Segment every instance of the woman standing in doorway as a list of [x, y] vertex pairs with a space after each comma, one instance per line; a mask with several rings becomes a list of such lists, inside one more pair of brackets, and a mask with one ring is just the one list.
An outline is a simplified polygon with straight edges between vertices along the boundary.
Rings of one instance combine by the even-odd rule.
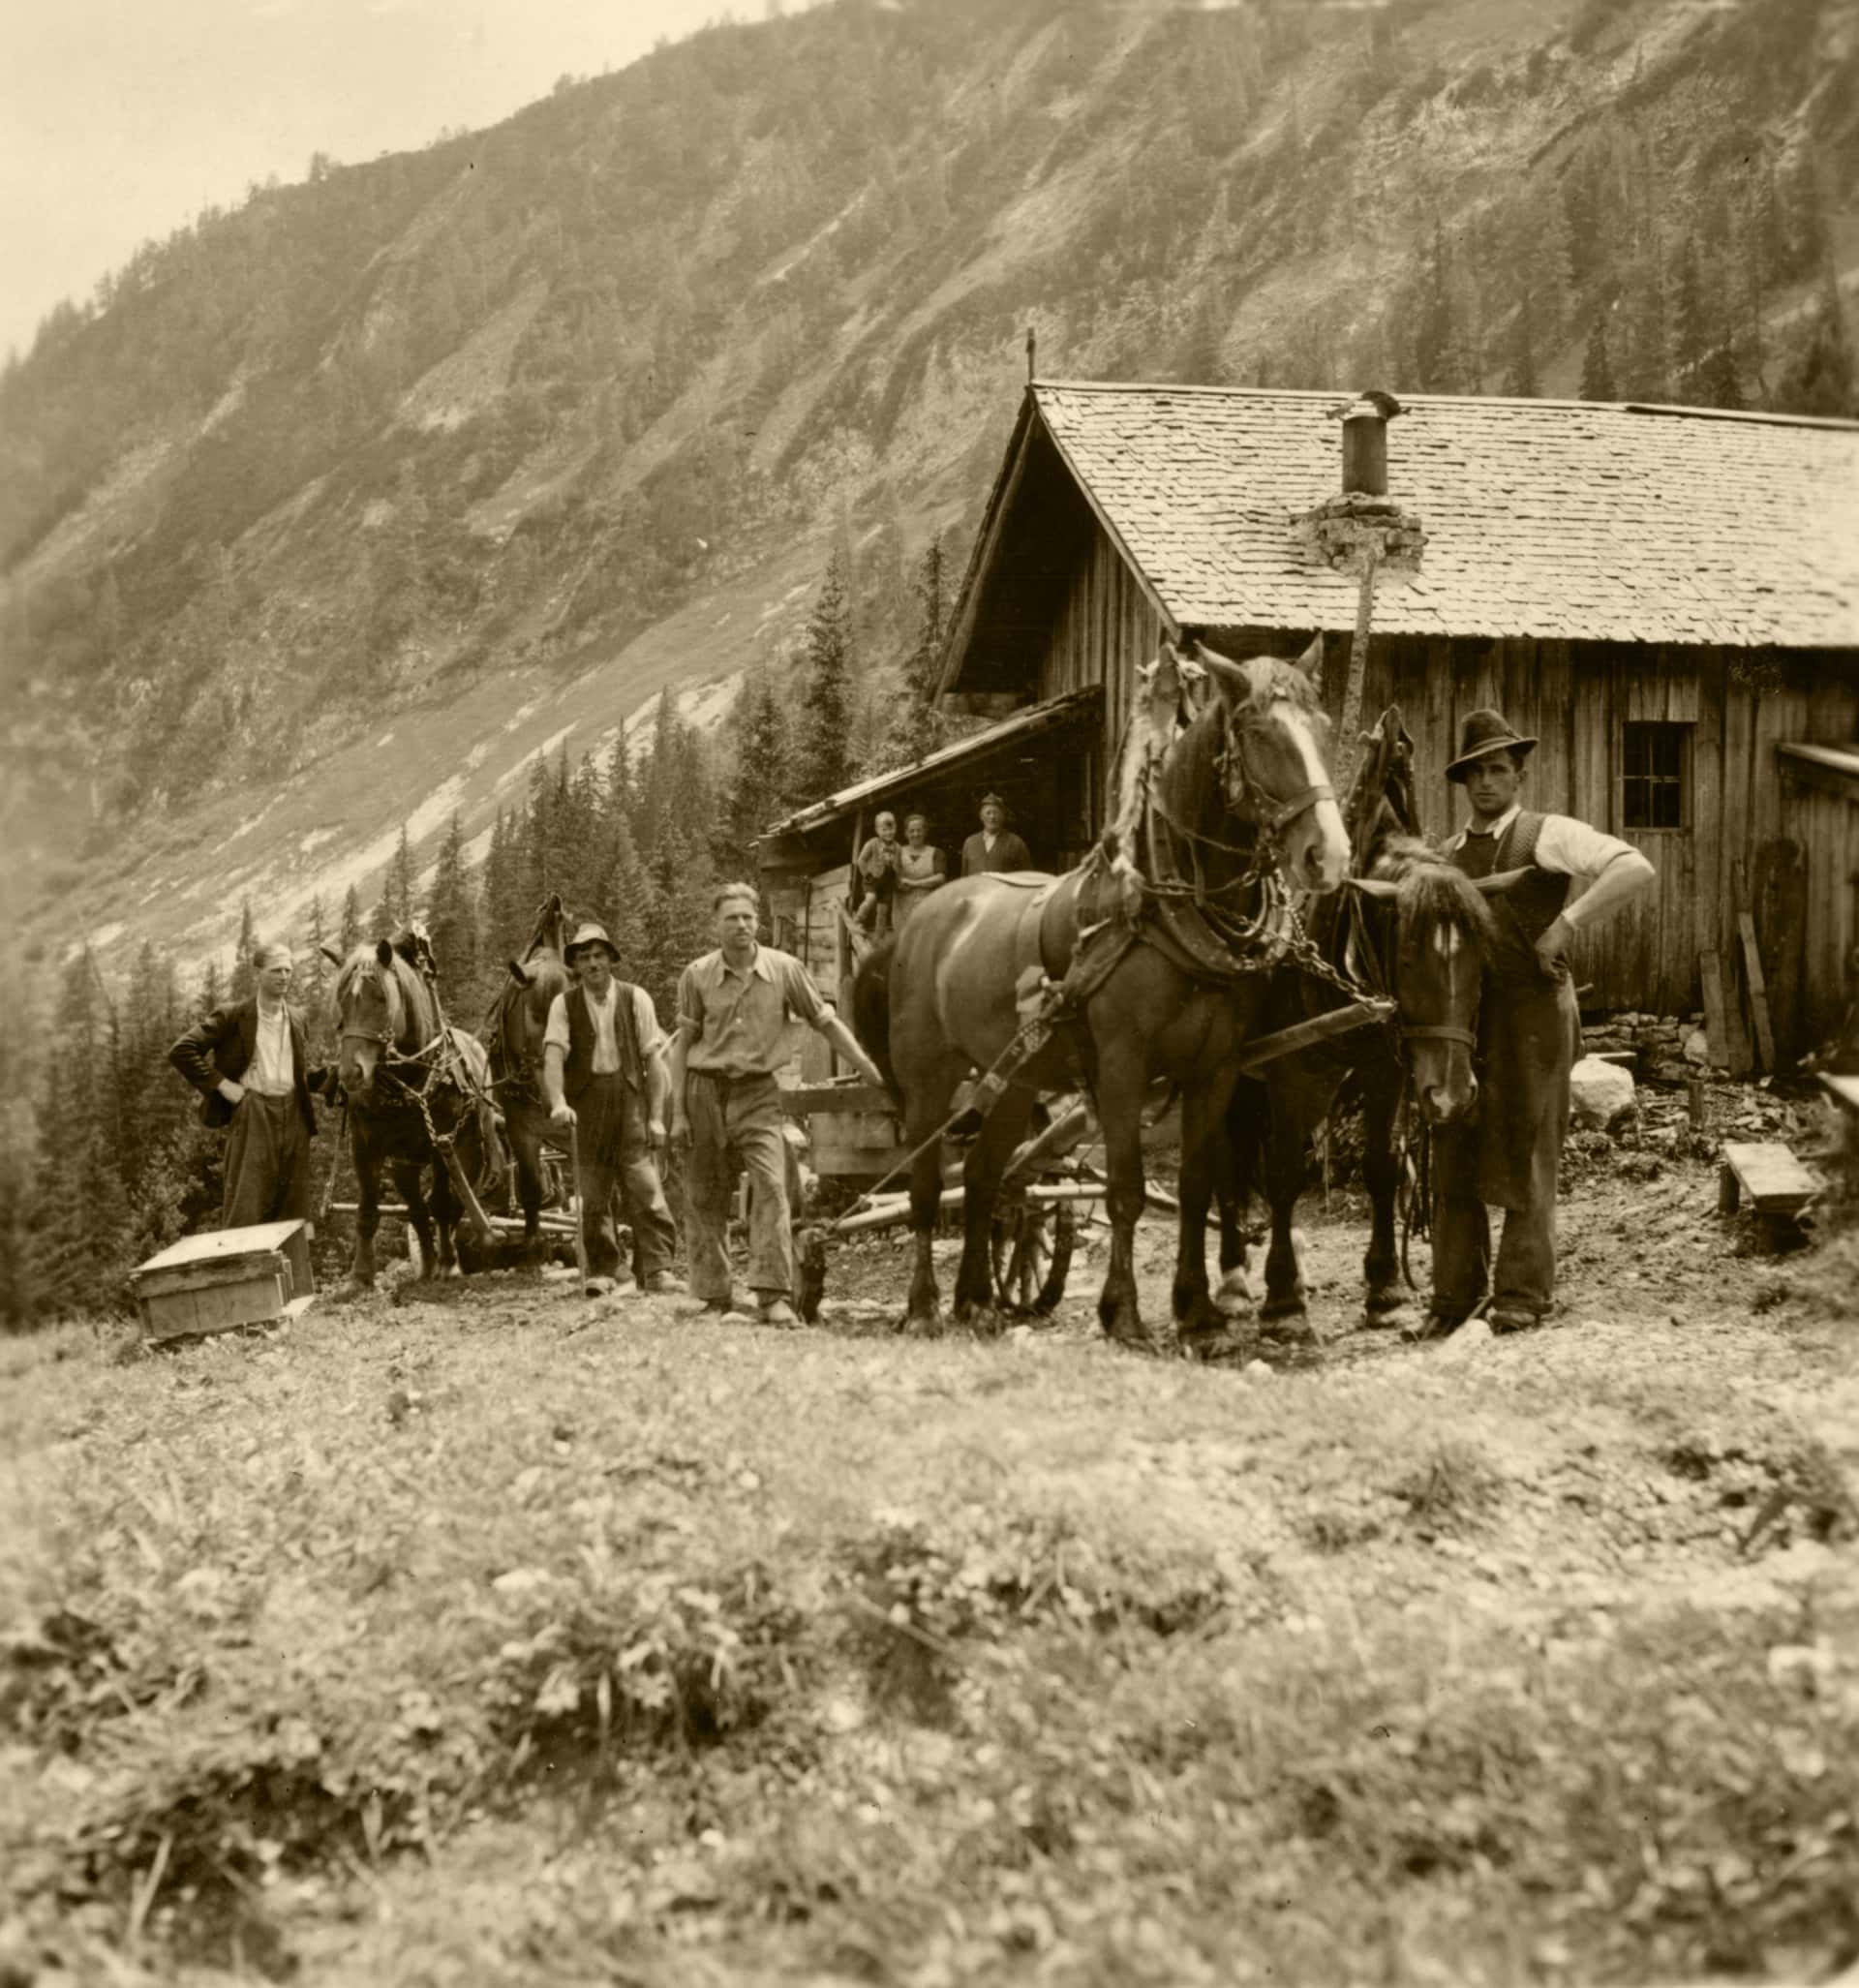
[[944, 852], [929, 843], [927, 819], [921, 812], [913, 812], [905, 818], [904, 841], [897, 856], [894, 924], [899, 929], [916, 905], [948, 879]]

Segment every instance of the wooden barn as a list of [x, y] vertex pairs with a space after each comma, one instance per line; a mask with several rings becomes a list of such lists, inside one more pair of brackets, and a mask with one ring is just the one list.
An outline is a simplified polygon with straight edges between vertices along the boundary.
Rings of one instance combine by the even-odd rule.
[[[1576, 814], [1641, 846], [1659, 871], [1658, 888], [1589, 941], [1575, 963], [1587, 1009], [1684, 1015], [1703, 1008], [1699, 963], [1735, 956], [1740, 911], [1753, 910], [1783, 1055], [1832, 1035], [1845, 1011], [1859, 893], [1859, 424], [1628, 405], [1417, 395], [1385, 428], [1387, 494], [1425, 535], [1418, 558], [1389, 562], [1376, 579], [1363, 719], [1397, 701], [1417, 745], [1427, 832], [1454, 827], [1456, 792], [1442, 778], [1466, 712], [1489, 704], [1539, 740], [1526, 795], [1533, 805]], [[842, 968], [840, 912], [848, 858], [877, 806], [930, 806], [933, 839], [954, 852], [987, 785], [1006, 793], [1042, 868], [1079, 859], [1098, 829], [1106, 766], [1130, 699], [1134, 672], [1166, 638], [1201, 637], [1224, 653], [1295, 655], [1323, 632], [1326, 689], [1338, 716], [1360, 589], [1314, 546], [1306, 519], [1340, 491], [1342, 447], [1335, 394], [1124, 383], [1033, 382], [1027, 388], [952, 621], [940, 688], [946, 704], [994, 719], [988, 729], [918, 767], [864, 783], [780, 823], [764, 847], [765, 873], [784, 928], [830, 988]]]

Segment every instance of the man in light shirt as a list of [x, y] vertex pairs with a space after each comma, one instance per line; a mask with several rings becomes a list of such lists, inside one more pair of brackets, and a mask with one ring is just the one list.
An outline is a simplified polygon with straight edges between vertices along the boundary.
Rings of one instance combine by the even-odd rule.
[[223, 1229], [289, 1219], [309, 1220], [311, 1208], [310, 1146], [317, 1125], [308, 1082], [306, 1039], [302, 1018], [287, 1004], [294, 967], [288, 946], [262, 943], [253, 952], [254, 995], [212, 1011], [178, 1040], [169, 1051], [169, 1063], [202, 1094], [201, 1122], [228, 1128], [222, 1217]]
[[617, 951], [603, 927], [587, 921], [564, 950], [564, 962], [579, 982], [555, 997], [545, 1025], [543, 1089], [556, 1126], [575, 1126], [582, 1232], [587, 1265], [587, 1296], [613, 1295], [623, 1269], [612, 1205], [617, 1190], [632, 1229], [638, 1288], [651, 1295], [682, 1291], [686, 1286], [671, 1272], [676, 1232], [655, 1162], [655, 1148], [664, 1141], [668, 1080], [664, 1057], [665, 1038], [647, 992], [616, 978]]
[[718, 949], [692, 961], [681, 978], [676, 1034], [670, 1055], [674, 1142], [690, 1147], [686, 1174], [691, 1285], [709, 1312], [725, 1315], [735, 1307], [726, 1234], [738, 1160], [749, 1178], [749, 1241], [747, 1274], [764, 1323], [792, 1326], [793, 1259], [787, 1182], [786, 1121], [775, 1074], [789, 1057], [792, 1022], [804, 1021], [869, 1083], [883, 1085], [882, 1074], [818, 993], [800, 960], [757, 941], [761, 902], [753, 885], [733, 882], [718, 889], [712, 902]]
[[[1450, 1330], [1478, 1309], [1490, 1289], [1489, 1324], [1498, 1332], [1539, 1326], [1553, 1304], [1555, 1203], [1558, 1164], [1569, 1114], [1569, 1077], [1579, 1047], [1579, 1020], [1567, 952], [1576, 933], [1611, 915], [1654, 879], [1653, 867], [1638, 850], [1569, 816], [1527, 810], [1518, 798], [1536, 738], [1518, 736], [1499, 712], [1483, 708], [1467, 716], [1448, 780], [1465, 786], [1472, 817], [1443, 852], [1474, 879], [1521, 872], [1515, 884], [1493, 898], [1498, 938], [1487, 961], [1479, 1025], [1481, 1103], [1474, 1124], [1436, 1127], [1432, 1313], [1435, 1330]], [[1488, 1205], [1507, 1210], [1492, 1282]], [[1587, 888], [1570, 902], [1576, 881]]]

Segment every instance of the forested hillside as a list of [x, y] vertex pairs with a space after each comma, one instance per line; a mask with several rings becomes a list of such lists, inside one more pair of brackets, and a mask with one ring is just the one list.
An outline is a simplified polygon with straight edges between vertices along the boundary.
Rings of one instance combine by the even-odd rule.
[[[266, 932], [304, 939], [352, 893], [367, 924], [399, 893], [424, 908], [455, 872], [488, 957], [531, 904], [491, 909], [494, 854], [542, 848], [537, 792], [592, 782], [673, 902], [742, 843], [746, 821], [914, 743], [908, 701], [1014, 413], [1032, 327], [1042, 374], [1691, 400], [1854, 413], [1845, 275], [1859, 271], [1859, 26], [1836, 0], [1393, 0], [1372, 9], [1268, 0], [1204, 11], [1112, 0], [838, 0], [800, 15], [714, 28], [612, 76], [575, 79], [497, 128], [362, 165], [326, 160], [145, 247], [85, 304], [59, 310], [0, 378], [0, 688], [5, 690], [1, 895], [43, 993], [87, 936], [104, 985], [125, 989], [144, 939], [186, 977], [232, 954], [243, 903]], [[645, 702], [662, 689], [701, 786], [681, 805], [677, 869], [632, 789]], [[951, 568], [925, 589], [922, 562], [938, 541]], [[564, 881], [544, 855], [526, 882]]]

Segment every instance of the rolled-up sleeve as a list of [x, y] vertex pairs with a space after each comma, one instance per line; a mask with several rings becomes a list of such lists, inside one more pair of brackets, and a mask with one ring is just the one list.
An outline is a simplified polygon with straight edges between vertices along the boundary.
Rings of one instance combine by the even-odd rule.
[[783, 959], [781, 968], [783, 998], [788, 1011], [810, 1025], [818, 1026], [821, 1022], [831, 1019], [833, 1011], [821, 997], [810, 976], [803, 964], [790, 957]]
[[1544, 817], [1534, 858], [1538, 868], [1569, 875], [1586, 883], [1591, 882], [1622, 854], [1637, 855], [1631, 844], [1570, 816], [1552, 814]]
[[669, 1039], [659, 1023], [654, 1002], [646, 989], [635, 985], [632, 992], [635, 1025], [640, 1052], [644, 1055], [657, 1055], [666, 1049]]
[[552, 999], [544, 1034], [544, 1048], [558, 1048], [565, 1057], [570, 1051], [571, 1039], [564, 994], [559, 994]]

